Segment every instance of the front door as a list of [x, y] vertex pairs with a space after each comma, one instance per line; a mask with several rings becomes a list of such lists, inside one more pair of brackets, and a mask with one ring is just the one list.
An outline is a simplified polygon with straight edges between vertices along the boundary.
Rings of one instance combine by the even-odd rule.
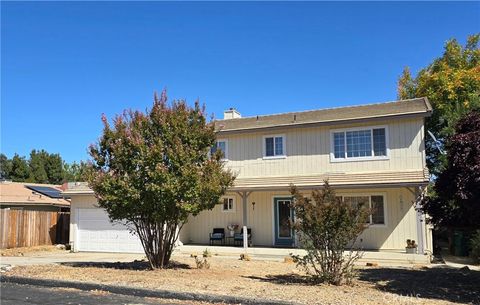
[[294, 221], [294, 215], [293, 210], [290, 206], [292, 201], [291, 197], [286, 197], [282, 198], [274, 198], [274, 214], [275, 222], [274, 226], [275, 242], [275, 246], [281, 246], [292, 247], [295, 245], [295, 241], [294, 232], [291, 226], [290, 221]]

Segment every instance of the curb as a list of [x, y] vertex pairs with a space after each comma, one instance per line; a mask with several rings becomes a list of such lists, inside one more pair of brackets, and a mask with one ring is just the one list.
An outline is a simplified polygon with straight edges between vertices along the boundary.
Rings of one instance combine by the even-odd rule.
[[95, 290], [101, 290], [116, 294], [136, 296], [139, 297], [147, 297], [182, 300], [197, 301], [216, 303], [241, 304], [277, 305], [293, 305], [299, 303], [263, 299], [240, 297], [222, 295], [202, 294], [155, 289], [138, 288], [134, 288], [123, 286], [99, 284], [88, 282], [69, 281], [65, 280], [42, 279], [14, 276], [8, 276], [2, 275], [0, 278], [0, 283], [11, 283], [49, 287], [54, 287], [73, 288], [86, 291]]

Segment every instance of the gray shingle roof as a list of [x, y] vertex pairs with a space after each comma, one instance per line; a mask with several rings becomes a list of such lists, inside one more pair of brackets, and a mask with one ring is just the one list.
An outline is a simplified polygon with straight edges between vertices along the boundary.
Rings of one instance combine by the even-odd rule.
[[348, 121], [353, 121], [378, 118], [395, 116], [410, 115], [417, 115], [428, 116], [432, 113], [432, 108], [427, 98], [416, 98], [414, 99], [364, 105], [325, 109], [277, 114], [241, 118], [215, 121], [215, 128], [219, 131], [236, 131], [287, 126], [291, 126], [311, 124], [317, 124]]

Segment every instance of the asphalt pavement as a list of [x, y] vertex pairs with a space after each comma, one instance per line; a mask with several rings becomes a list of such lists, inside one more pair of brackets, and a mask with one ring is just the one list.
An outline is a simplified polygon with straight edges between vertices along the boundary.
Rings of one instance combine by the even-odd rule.
[[[113, 294], [100, 291], [85, 291], [74, 289], [51, 288], [39, 286], [27, 285], [22, 285], [14, 283], [6, 283], [2, 282], [0, 288], [0, 300], [2, 305], [20, 305], [27, 304], [50, 305], [70, 304], [75, 305], [123, 305], [121, 304], [138, 305], [167, 304], [176, 305], [182, 305], [182, 303], [176, 301], [172, 303], [167, 300], [159, 299], [146, 298], [124, 295]], [[185, 304], [192, 304], [191, 301]]]

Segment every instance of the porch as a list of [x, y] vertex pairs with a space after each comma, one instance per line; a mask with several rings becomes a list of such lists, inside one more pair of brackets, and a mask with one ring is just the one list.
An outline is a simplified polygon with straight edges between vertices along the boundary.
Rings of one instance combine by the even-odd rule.
[[[358, 265], [364, 265], [367, 263], [375, 263], [384, 266], [397, 266], [417, 264], [423, 265], [430, 264], [430, 255], [412, 254], [408, 254], [403, 251], [383, 250], [378, 251], [363, 251], [363, 255], [357, 262]], [[218, 256], [232, 258], [239, 258], [240, 254], [244, 254], [246, 250], [242, 247], [200, 245], [190, 245], [186, 244], [178, 247], [173, 254], [180, 255], [202, 254], [206, 249], [214, 256]], [[304, 255], [306, 254], [305, 250], [296, 248], [283, 248], [261, 247], [249, 247], [246, 251], [251, 258], [255, 260], [264, 260], [283, 261], [285, 257], [290, 256], [290, 254], [299, 255]]]
[[[219, 241], [214, 242], [213, 246], [233, 244], [229, 237], [228, 227], [232, 225], [238, 225], [235, 234], [240, 233], [240, 229], [244, 226], [251, 230], [251, 253], [255, 254], [257, 249], [269, 249], [266, 254], [275, 252], [283, 247], [288, 255], [299, 244], [294, 232], [284, 225], [288, 219], [296, 217], [288, 208], [291, 197], [287, 187], [283, 186], [276, 189], [258, 189], [252, 188], [248, 191], [232, 189], [225, 197], [226, 201], [210, 210], [201, 212], [198, 216], [190, 217], [180, 233], [180, 241], [186, 245], [209, 245], [214, 230], [224, 230], [224, 238]], [[417, 252], [422, 254], [431, 252], [431, 234], [425, 225], [424, 216], [415, 210], [415, 205], [420, 192], [414, 187], [406, 186], [376, 185], [367, 187], [354, 186], [344, 187], [336, 187], [337, 195], [342, 196], [361, 196], [371, 201], [373, 197], [381, 199], [382, 212], [377, 219], [381, 218], [380, 222], [372, 223], [362, 234], [359, 238], [359, 247], [372, 253], [385, 252], [387, 256], [393, 253], [404, 254], [407, 239], [415, 240], [419, 246]], [[240, 253], [241, 249], [221, 247], [219, 253], [227, 252]], [[303, 186], [303, 192], [309, 195], [313, 187]], [[401, 256], [401, 261], [406, 257]], [[285, 256], [282, 252], [281, 257]]]

